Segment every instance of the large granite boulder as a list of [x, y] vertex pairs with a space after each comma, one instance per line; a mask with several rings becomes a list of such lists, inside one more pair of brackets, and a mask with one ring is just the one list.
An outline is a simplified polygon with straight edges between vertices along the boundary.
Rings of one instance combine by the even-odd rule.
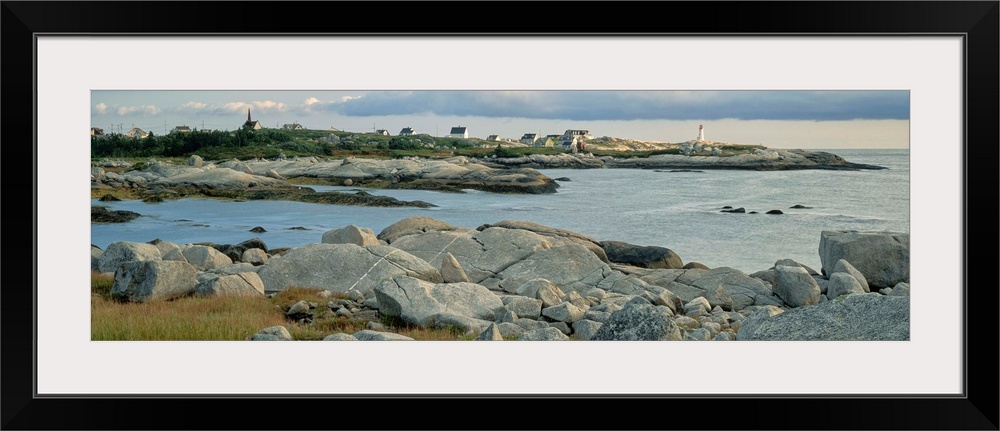
[[826, 231], [822, 231], [820, 241], [819, 252], [824, 274], [832, 274], [837, 262], [842, 259], [847, 261], [863, 275], [872, 290], [891, 287], [900, 282], [909, 282], [910, 267], [909, 234], [890, 232]]
[[529, 231], [549, 239], [553, 247], [572, 243], [584, 246], [598, 257], [602, 261], [606, 263], [610, 262], [601, 243], [590, 237], [579, 233], [563, 229], [554, 228], [536, 223], [532, 222], [511, 220], [506, 220], [493, 224], [484, 224], [476, 229], [482, 231], [494, 227]]
[[775, 280], [776, 284], [773, 288], [774, 293], [779, 297], [787, 304], [792, 307], [799, 307], [809, 305], [813, 305], [819, 303], [821, 294], [820, 289], [815, 279], [804, 268], [797, 266], [777, 266], [775, 269]]
[[342, 293], [357, 290], [367, 298], [383, 280], [401, 276], [408, 276], [432, 282], [443, 282], [442, 277], [437, 269], [421, 259], [394, 247], [382, 245], [363, 247], [352, 244], [310, 244], [287, 251], [279, 258], [271, 258], [265, 264], [260, 266], [258, 273], [265, 286], [266, 292], [271, 293], [285, 290], [292, 286], [319, 288]]
[[256, 272], [243, 272], [238, 274], [226, 274], [215, 277], [210, 277], [199, 283], [194, 290], [195, 294], [201, 296], [242, 296], [263, 297], [265, 292], [263, 283]]
[[611, 313], [611, 317], [592, 335], [591, 340], [600, 341], [675, 341], [683, 339], [679, 328], [670, 317], [669, 313], [665, 313], [660, 307], [649, 304], [642, 304], [633, 302], [628, 304], [622, 309]]
[[122, 241], [111, 243], [99, 258], [98, 265], [99, 272], [108, 272], [112, 273], [116, 272], [121, 264], [130, 261], [140, 261], [161, 260], [160, 251], [153, 244]]
[[168, 299], [187, 295], [193, 292], [197, 286], [196, 269], [187, 262], [158, 260], [148, 260], [144, 261], [127, 261], [120, 266], [114, 277], [115, 280], [111, 290], [112, 296], [120, 300], [131, 302], [145, 302], [153, 300]]
[[327, 231], [322, 235], [321, 242], [332, 244], [353, 244], [361, 246], [378, 245], [380, 244], [379, 240], [371, 229], [354, 225], [349, 225], [344, 227]]
[[610, 267], [584, 246], [575, 244], [568, 244], [558, 247], [539, 251], [499, 272], [494, 278], [503, 290], [510, 292], [530, 280], [540, 278], [548, 280], [566, 292], [571, 291], [586, 292], [595, 287], [612, 271]]
[[396, 277], [384, 281], [375, 288], [374, 292], [378, 300], [379, 309], [382, 314], [401, 317], [405, 322], [423, 327], [430, 327], [434, 322], [436, 316], [440, 314], [450, 314], [491, 321], [499, 319], [506, 311], [503, 303], [499, 297], [484, 287], [473, 283], [432, 283], [410, 277]]
[[186, 261], [202, 271], [226, 266], [232, 264], [233, 260], [225, 254], [212, 247], [203, 245], [192, 245], [182, 249], [181, 252]]
[[621, 263], [644, 268], [665, 269], [676, 269], [683, 268], [684, 265], [680, 257], [674, 252], [668, 248], [655, 246], [640, 246], [618, 241], [603, 241], [601, 244], [608, 258], [612, 262]]
[[818, 340], [825, 341], [888, 341], [895, 340], [906, 341], [910, 339], [910, 326], [909, 297], [903, 296], [898, 297], [886, 296], [875, 293], [848, 295], [813, 306], [791, 309], [772, 316], [767, 313], [754, 314], [743, 320], [737, 333], [737, 340], [798, 341]]
[[420, 234], [433, 231], [439, 231], [470, 230], [468, 229], [454, 226], [448, 223], [437, 220], [432, 218], [420, 216], [412, 216], [401, 220], [386, 227], [377, 235], [377, 239], [386, 241], [387, 243], [391, 244], [400, 238], [410, 235]]
[[552, 243], [546, 238], [526, 230], [498, 228], [489, 228], [482, 231], [464, 230], [430, 231], [426, 233], [412, 234], [397, 238], [391, 244], [396, 247], [422, 259], [434, 266], [440, 268], [449, 254], [457, 261], [471, 282], [477, 283], [527, 258], [538, 251], [550, 248]]

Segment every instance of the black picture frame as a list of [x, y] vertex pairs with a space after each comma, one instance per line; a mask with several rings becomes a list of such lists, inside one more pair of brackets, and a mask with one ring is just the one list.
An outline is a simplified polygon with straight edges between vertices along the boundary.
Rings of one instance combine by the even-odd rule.
[[[3, 173], [7, 202], [18, 208], [8, 214], [2, 293], [2, 428], [11, 429], [506, 429], [998, 429], [997, 282], [976, 277], [997, 264], [996, 246], [977, 239], [996, 240], [998, 133], [998, 68], [1000, 5], [997, 1], [937, 2], [734, 2], [557, 3], [553, 7], [573, 13], [547, 17], [537, 3], [483, 4], [490, 17], [469, 18], [469, 4], [352, 3], [348, 19], [329, 16], [326, 9], [347, 10], [347, 3], [316, 2], [2, 2], [3, 139], [8, 163]], [[713, 34], [745, 36], [888, 34], [959, 34], [965, 41], [965, 87], [964, 216], [965, 344], [964, 397], [860, 397], [714, 396], [683, 398], [650, 396], [442, 395], [335, 397], [111, 397], [37, 398], [34, 393], [34, 319], [54, 317], [40, 315], [32, 294], [37, 272], [56, 262], [33, 246], [30, 261], [24, 247], [32, 238], [9, 235], [36, 223], [35, 178], [39, 157], [35, 140], [34, 103], [34, 41], [37, 34], [92, 34], [205, 35], [386, 33], [447, 36], [536, 34], [541, 27], [570, 37], [591, 34]], [[530, 409], [545, 410], [554, 406], [573, 406], [535, 416]], [[989, 223], [971, 223], [986, 213], [993, 218]], [[35, 204], [30, 219], [24, 207], [29, 200]], [[439, 19], [415, 19], [428, 11]], [[549, 404], [552, 399], [569, 399], [569, 404]], [[571, 17], [593, 17], [580, 23]]]

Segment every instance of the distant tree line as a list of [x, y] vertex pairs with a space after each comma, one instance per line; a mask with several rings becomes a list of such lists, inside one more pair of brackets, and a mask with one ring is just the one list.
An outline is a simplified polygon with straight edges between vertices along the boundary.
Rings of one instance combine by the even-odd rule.
[[219, 147], [228, 147], [235, 148], [288, 143], [292, 142], [292, 136], [284, 131], [272, 129], [253, 130], [248, 128], [242, 128], [235, 131], [195, 131], [156, 136], [152, 132], [146, 138], [132, 137], [121, 134], [113, 134], [101, 136], [92, 136], [91, 141], [91, 157], [150, 157], [154, 156], [179, 157], [196, 153], [206, 148]]

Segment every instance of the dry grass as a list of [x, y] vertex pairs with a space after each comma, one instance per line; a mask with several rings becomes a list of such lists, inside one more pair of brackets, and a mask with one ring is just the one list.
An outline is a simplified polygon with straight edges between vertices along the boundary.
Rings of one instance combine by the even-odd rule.
[[[201, 340], [212, 341], [235, 340], [250, 340], [251, 336], [261, 329], [272, 326], [285, 326], [296, 340], [321, 340], [328, 335], [340, 332], [351, 334], [365, 329], [366, 320], [338, 316], [326, 306], [327, 302], [347, 297], [338, 293], [327, 299], [317, 295], [323, 290], [293, 287], [271, 298], [227, 296], [211, 297], [185, 297], [167, 301], [163, 300], [140, 303], [124, 303], [113, 300], [110, 295], [114, 277], [94, 272], [92, 276], [92, 340]], [[382, 322], [391, 331], [419, 340], [466, 340], [474, 338], [454, 329], [433, 329], [412, 327], [390, 318]], [[313, 323], [305, 324], [286, 319], [285, 314], [289, 307], [301, 300], [315, 303]]]

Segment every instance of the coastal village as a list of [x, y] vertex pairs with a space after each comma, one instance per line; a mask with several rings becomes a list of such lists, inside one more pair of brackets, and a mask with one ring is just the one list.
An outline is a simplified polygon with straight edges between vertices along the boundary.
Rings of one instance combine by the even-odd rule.
[[[324, 136], [312, 138], [315, 142], [336, 145], [342, 142], [341, 137], [345, 133], [362, 136], [367, 135], [403, 137], [426, 137], [428, 142], [420, 142], [421, 147], [435, 148], [439, 145], [433, 141], [433, 137], [439, 137], [465, 140], [471, 147], [486, 148], [544, 148], [561, 149], [571, 154], [586, 151], [589, 144], [601, 149], [625, 151], [636, 150], [677, 149], [685, 155], [700, 154], [718, 156], [722, 145], [705, 139], [704, 125], [700, 125], [696, 138], [680, 143], [649, 142], [603, 136], [598, 138], [587, 129], [567, 129], [561, 133], [545, 134], [538, 132], [527, 132], [517, 139], [505, 137], [498, 134], [488, 134], [485, 138], [477, 137], [471, 134], [468, 126], [457, 125], [450, 128], [449, 132], [442, 136], [433, 136], [410, 127], [402, 127], [395, 135], [388, 129], [373, 127], [371, 131], [351, 132], [333, 127], [323, 130], [329, 133]], [[255, 131], [265, 129], [293, 132], [310, 130], [297, 122], [283, 124], [272, 129], [265, 127], [261, 121], [253, 118], [251, 110], [247, 109], [247, 119], [235, 129]], [[103, 128], [91, 127], [90, 132], [92, 138], [100, 138], [116, 134], [135, 139], [146, 139], [152, 133], [134, 126], [125, 132], [120, 123], [114, 133], [115, 125], [111, 127], [112, 132], [108, 133]], [[194, 131], [209, 132], [214, 130], [205, 128], [193, 129], [184, 123], [166, 131], [167, 135], [190, 133]]]

